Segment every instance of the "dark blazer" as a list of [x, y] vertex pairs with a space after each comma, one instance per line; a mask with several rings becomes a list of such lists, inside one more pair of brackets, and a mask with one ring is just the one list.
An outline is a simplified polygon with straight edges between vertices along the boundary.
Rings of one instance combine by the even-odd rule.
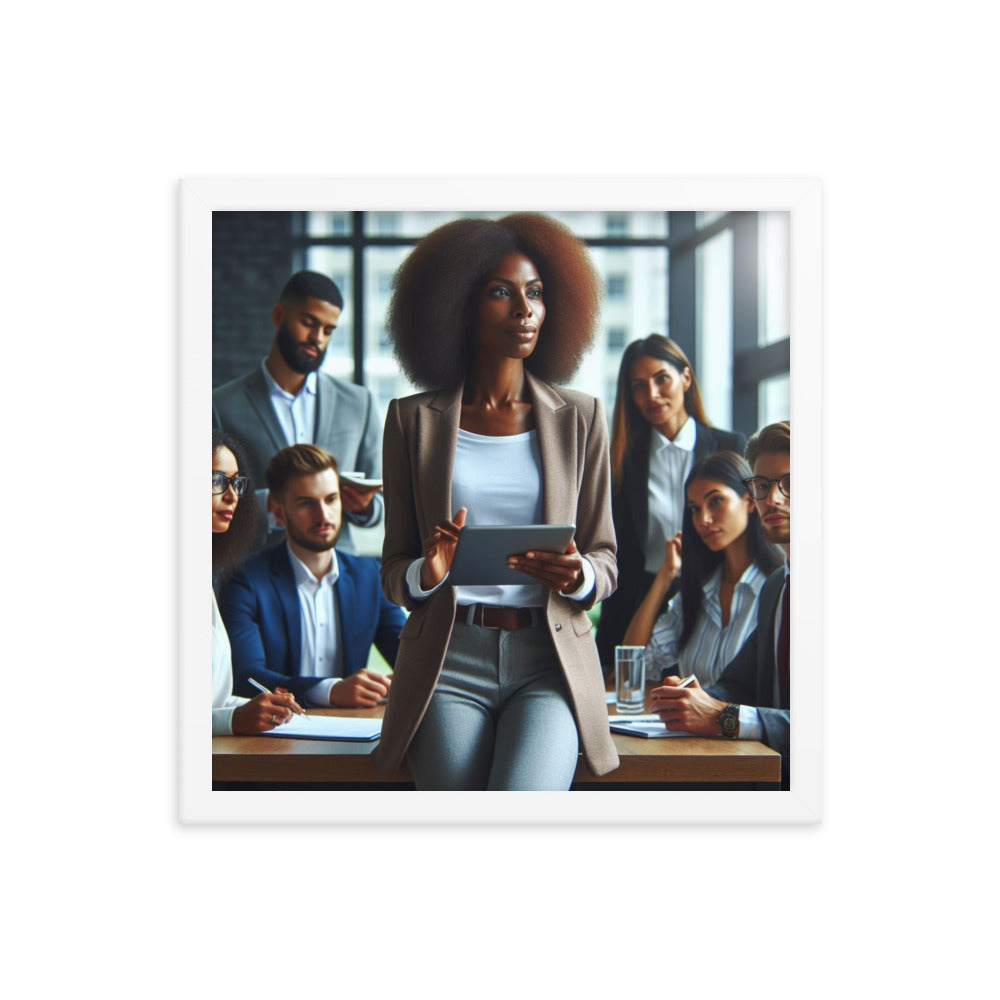
[[775, 706], [775, 616], [788, 574], [788, 566], [781, 566], [772, 573], [764, 583], [758, 599], [757, 626], [714, 685], [706, 689], [712, 697], [731, 703], [756, 706], [764, 729], [764, 742], [782, 755], [781, 788], [787, 790], [789, 786], [790, 766], [790, 711]]
[[[283, 537], [283, 532], [276, 532], [268, 539], [266, 509], [264, 505], [266, 490], [264, 471], [274, 453], [288, 444], [270, 401], [268, 384], [259, 367], [245, 375], [213, 390], [213, 426], [232, 434], [244, 447], [257, 494], [258, 516], [257, 548], [269, 541], [273, 544]], [[317, 381], [317, 407], [314, 443], [329, 451], [337, 460], [340, 469], [362, 471], [370, 478], [379, 478], [381, 470], [380, 427], [372, 394], [366, 389], [319, 371]], [[354, 552], [355, 548], [350, 529], [350, 523], [366, 527], [380, 523], [383, 512], [383, 499], [377, 493], [367, 514], [344, 513], [344, 523], [338, 546], [339, 551]]]
[[[320, 678], [300, 676], [301, 654], [301, 624], [299, 598], [285, 542], [252, 555], [222, 588], [219, 604], [232, 649], [233, 694], [251, 697], [259, 693], [248, 682], [249, 676], [273, 690], [277, 686], [285, 687], [300, 699]], [[355, 556], [337, 550], [339, 574], [334, 590], [340, 624], [344, 677], [365, 668], [373, 642], [390, 665], [394, 664], [405, 616], [401, 608], [386, 600], [380, 588], [378, 562], [371, 557]]]
[[[612, 512], [618, 545], [619, 587], [611, 598], [603, 602], [597, 634], [597, 645], [603, 669], [607, 673], [614, 668], [614, 647], [619, 644], [633, 616], [652, 582], [652, 575], [645, 571], [645, 549], [648, 527], [649, 436], [654, 433], [647, 423], [631, 461], [626, 461], [621, 486], [612, 498]], [[742, 434], [709, 427], [696, 421], [696, 435], [692, 466], [718, 450], [732, 450], [742, 454], [747, 440]]]
[[[412, 601], [405, 579], [406, 570], [422, 553], [422, 544], [437, 523], [451, 517], [452, 472], [461, 413], [462, 388], [427, 393], [391, 401], [384, 432], [386, 527], [381, 578], [386, 595], [412, 610], [404, 630], [375, 759], [381, 772], [393, 774], [404, 758], [433, 693], [450, 639], [456, 606], [455, 591], [447, 582], [424, 601]], [[549, 592], [544, 614], [567, 687], [585, 761], [596, 776], [618, 767], [618, 754], [610, 735], [604, 685], [587, 609], [613, 591], [616, 579], [615, 542], [610, 510], [610, 471], [607, 424], [599, 401], [580, 392], [546, 384], [526, 373], [534, 411], [542, 468], [542, 520], [546, 523], [575, 523], [575, 546], [593, 563], [596, 587], [582, 603]]]

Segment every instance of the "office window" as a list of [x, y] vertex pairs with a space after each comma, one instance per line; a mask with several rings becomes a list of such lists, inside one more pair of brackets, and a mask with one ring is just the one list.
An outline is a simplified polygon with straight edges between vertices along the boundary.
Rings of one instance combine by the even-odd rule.
[[[655, 332], [674, 337], [691, 356], [701, 383], [707, 411], [714, 422], [751, 433], [758, 425], [758, 411], [771, 390], [760, 389], [765, 380], [787, 373], [788, 306], [788, 213], [717, 212], [642, 212], [549, 212], [586, 240], [605, 283], [605, 296], [594, 349], [582, 362], [573, 386], [601, 396], [609, 410], [615, 402], [605, 389], [617, 372], [621, 352], [634, 339]], [[326, 364], [336, 374], [365, 382], [385, 376], [396, 385], [390, 396], [409, 392], [391, 355], [385, 324], [393, 274], [420, 235], [458, 217], [498, 218], [506, 212], [360, 212], [352, 213], [300, 213], [305, 219], [291, 229], [297, 234], [305, 264], [335, 276], [348, 301]], [[352, 303], [354, 263], [362, 267], [363, 302]], [[347, 234], [359, 230], [367, 235], [360, 250], [353, 247]], [[679, 283], [676, 296], [670, 289], [674, 279]], [[355, 316], [364, 329], [355, 332]]]
[[695, 213], [696, 217], [696, 225], [699, 229], [704, 228], [726, 215], [726, 211], [700, 211]]
[[375, 212], [370, 214], [370, 219], [372, 226], [368, 231], [380, 236], [393, 236], [398, 235], [399, 227], [399, 218], [398, 213], [392, 212]]
[[767, 378], [761, 381], [758, 386], [759, 426], [763, 427], [771, 423], [790, 419], [790, 377], [788, 373]]
[[608, 236], [624, 236], [628, 235], [629, 229], [629, 216], [625, 213], [609, 213], [606, 217], [605, 229]]
[[608, 351], [619, 351], [625, 347], [627, 332], [625, 326], [608, 327], [607, 338], [607, 347]]
[[699, 246], [696, 251], [696, 331], [697, 359], [695, 366], [706, 414], [713, 424], [729, 428], [732, 423], [733, 292], [733, 232], [726, 229]]
[[352, 212], [311, 212], [305, 213], [307, 217], [307, 236], [312, 237], [345, 236], [350, 234], [352, 230]]
[[[362, 251], [366, 277], [365, 286], [366, 296], [363, 371], [366, 384], [372, 379], [377, 380], [384, 390], [386, 407], [390, 399], [418, 391], [402, 374], [393, 356], [386, 326], [387, 312], [391, 296], [391, 278], [412, 248], [408, 246], [371, 246]], [[384, 408], [381, 417], [385, 416]]]
[[762, 346], [789, 337], [789, 212], [765, 212], [758, 216], [758, 238], [759, 282], [758, 297], [760, 313], [758, 328], [758, 341]]
[[354, 375], [354, 345], [353, 341], [354, 315], [351, 299], [353, 272], [351, 250], [345, 247], [317, 245], [306, 248], [304, 267], [327, 275], [338, 285], [344, 298], [344, 304], [336, 330], [328, 346], [322, 369], [338, 377], [351, 381]]

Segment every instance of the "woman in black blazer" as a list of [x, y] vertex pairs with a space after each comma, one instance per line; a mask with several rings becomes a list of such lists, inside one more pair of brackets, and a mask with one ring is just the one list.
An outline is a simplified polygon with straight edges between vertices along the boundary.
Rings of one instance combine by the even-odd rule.
[[[696, 376], [685, 354], [677, 344], [663, 335], [654, 334], [630, 344], [625, 350], [619, 370], [611, 446], [612, 480], [612, 511], [617, 538], [619, 575], [617, 592], [603, 602], [597, 634], [598, 652], [606, 675], [614, 669], [614, 647], [620, 643], [626, 629], [663, 560], [666, 541], [681, 529], [684, 502], [683, 485], [690, 468], [717, 450], [743, 451], [746, 439], [742, 434], [711, 428], [704, 412]], [[670, 513], [663, 509], [664, 500], [675, 505], [676, 525], [674, 531], [659, 531], [658, 525], [673, 524]], [[666, 441], [677, 446], [669, 458], [662, 454]], [[653, 483], [650, 474], [650, 452], [656, 453]], [[654, 509], [654, 527], [650, 532], [651, 495]], [[667, 597], [668, 601], [679, 586], [679, 577]]]

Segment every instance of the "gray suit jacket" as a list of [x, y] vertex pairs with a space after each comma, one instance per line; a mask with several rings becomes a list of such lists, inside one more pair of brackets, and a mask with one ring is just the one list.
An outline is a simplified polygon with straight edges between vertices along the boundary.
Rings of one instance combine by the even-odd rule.
[[[283, 532], [267, 534], [264, 471], [269, 460], [276, 451], [288, 444], [269, 399], [268, 385], [260, 368], [213, 390], [213, 425], [233, 435], [244, 446], [257, 494], [259, 526], [256, 548], [283, 538]], [[336, 458], [340, 469], [362, 471], [372, 479], [381, 475], [381, 435], [372, 394], [364, 388], [319, 371], [317, 381], [317, 413], [314, 443], [326, 449]], [[377, 494], [367, 516], [345, 513], [343, 530], [337, 545], [340, 550], [356, 552], [350, 531], [350, 522], [366, 528], [380, 523], [383, 512], [383, 499]]]
[[782, 789], [789, 789], [790, 747], [790, 710], [775, 707], [774, 688], [776, 666], [775, 657], [775, 616], [788, 574], [788, 566], [781, 566], [768, 577], [761, 590], [758, 601], [757, 626], [735, 657], [712, 686], [706, 689], [712, 697], [732, 703], [757, 707], [764, 730], [764, 742], [782, 755]]
[[[388, 598], [412, 611], [404, 626], [375, 761], [380, 771], [391, 775], [400, 766], [432, 696], [450, 639], [456, 604], [454, 589], [447, 582], [424, 602], [413, 601], [404, 578], [409, 565], [422, 554], [422, 544], [438, 522], [451, 518], [452, 473], [461, 413], [462, 387], [452, 390], [426, 393], [392, 401], [387, 414], [384, 449], [386, 524], [381, 583]], [[596, 587], [582, 603], [549, 592], [544, 612], [566, 683], [585, 761], [597, 776], [617, 768], [620, 759], [610, 735], [603, 678], [586, 609], [613, 592], [617, 579], [616, 548], [610, 508], [610, 470], [607, 427], [600, 401], [582, 393], [544, 383], [528, 374], [527, 379], [533, 404], [542, 466], [544, 523], [575, 523], [575, 546], [593, 563]]]

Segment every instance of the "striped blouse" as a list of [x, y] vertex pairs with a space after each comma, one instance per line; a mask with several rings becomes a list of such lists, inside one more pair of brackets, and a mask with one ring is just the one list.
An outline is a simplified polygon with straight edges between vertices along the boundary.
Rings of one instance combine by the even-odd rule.
[[711, 575], [703, 586], [702, 608], [693, 631], [684, 649], [679, 651], [679, 639], [683, 629], [682, 595], [678, 593], [656, 620], [650, 640], [644, 652], [645, 680], [660, 682], [664, 672], [675, 664], [679, 664], [681, 678], [694, 673], [703, 688], [713, 684], [756, 627], [757, 599], [767, 575], [753, 562], [744, 573], [734, 588], [728, 625], [723, 626], [719, 592], [722, 579], [722, 565]]

